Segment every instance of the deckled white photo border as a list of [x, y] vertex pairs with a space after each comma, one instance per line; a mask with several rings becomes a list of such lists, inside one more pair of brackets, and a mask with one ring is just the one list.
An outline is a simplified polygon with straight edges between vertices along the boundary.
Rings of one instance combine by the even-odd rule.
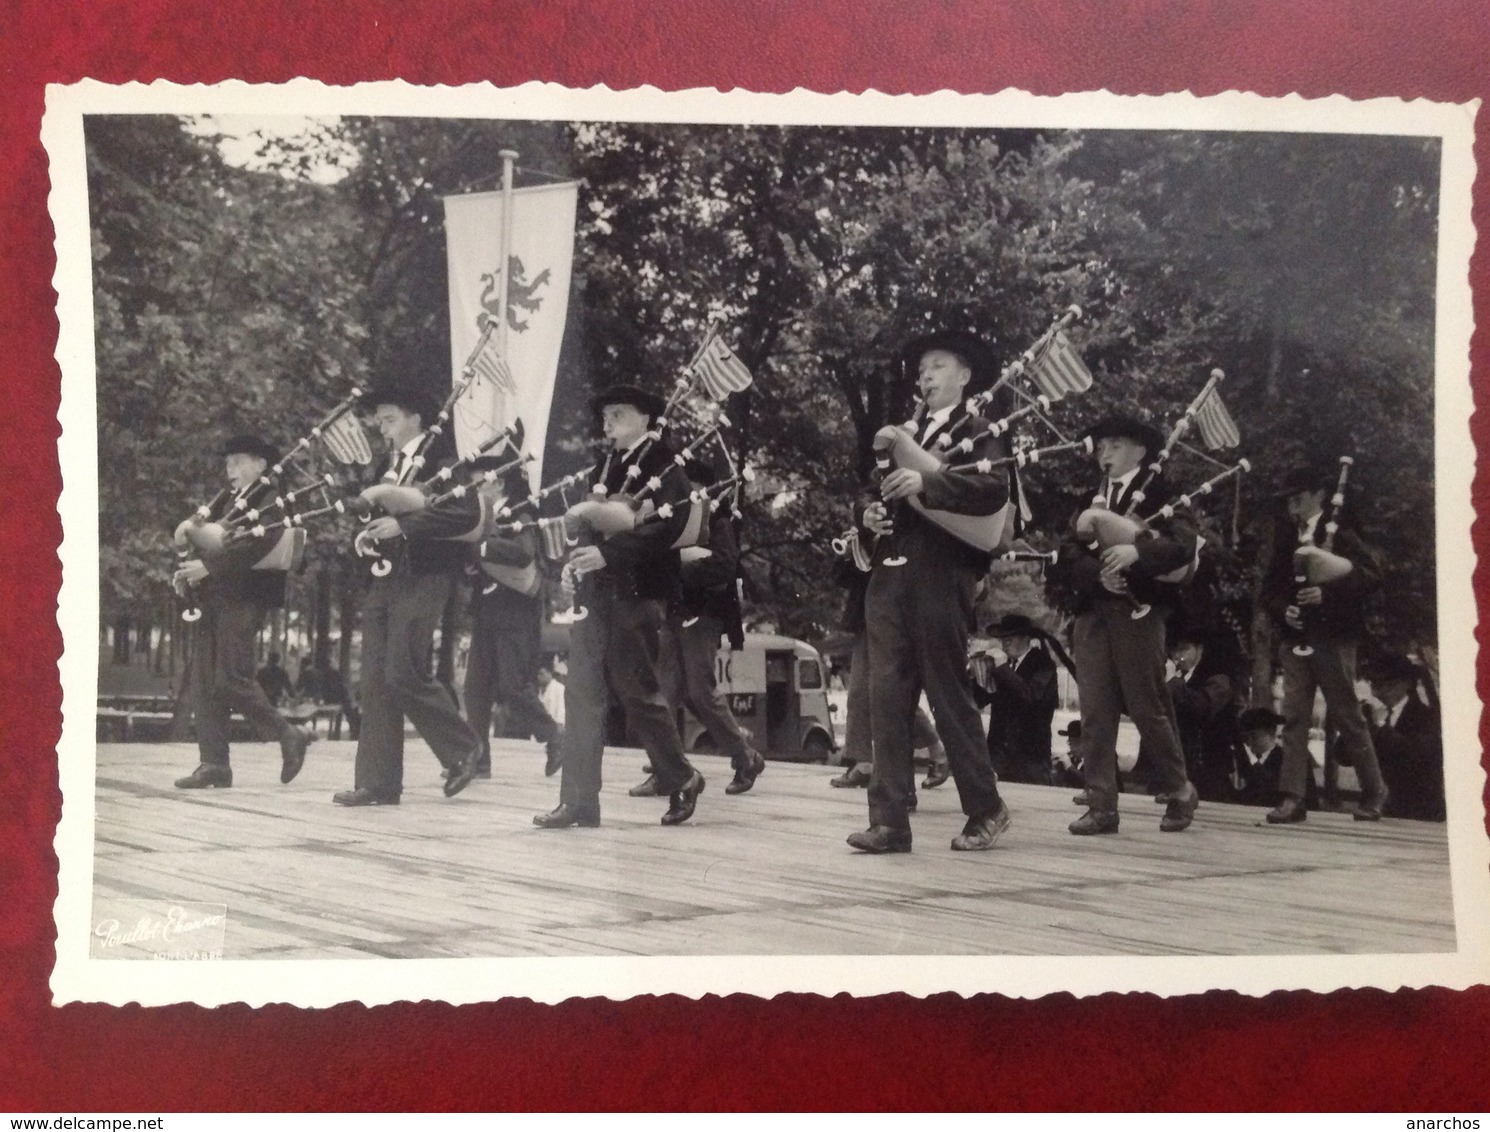
[[[1279, 989], [1463, 987], [1490, 981], [1490, 842], [1485, 835], [1475, 670], [1471, 480], [1475, 455], [1467, 425], [1473, 408], [1468, 351], [1473, 322], [1468, 270], [1475, 235], [1471, 220], [1475, 102], [1456, 106], [1423, 101], [1271, 98], [1249, 94], [1122, 96], [1099, 92], [1040, 97], [1012, 90], [993, 95], [755, 94], [746, 92], [571, 89], [549, 84], [420, 88], [396, 81], [336, 88], [304, 79], [274, 86], [81, 83], [48, 88], [42, 136], [51, 171], [50, 213], [56, 229], [61, 425], [63, 578], [58, 617], [63, 634], [63, 729], [58, 751], [64, 805], [55, 840], [59, 871], [57, 963], [51, 981], [55, 1002], [329, 1005], [356, 999], [368, 1004], [425, 999], [462, 1003], [516, 996], [552, 1003], [580, 995], [620, 999], [646, 993], [708, 994], [993, 992], [1030, 997], [1061, 991], [1082, 995], [1119, 990], [1187, 995], [1221, 987], [1256, 995]], [[1435, 136], [1443, 142], [1438, 248], [1435, 425], [1439, 630], [1451, 879], [1458, 951], [1443, 954], [1252, 957], [710, 957], [215, 961], [208, 963], [111, 962], [89, 959], [93, 864], [98, 591], [96, 404], [90, 238], [82, 116], [109, 113], [346, 115], [734, 123], [918, 125], [1303, 132]]]

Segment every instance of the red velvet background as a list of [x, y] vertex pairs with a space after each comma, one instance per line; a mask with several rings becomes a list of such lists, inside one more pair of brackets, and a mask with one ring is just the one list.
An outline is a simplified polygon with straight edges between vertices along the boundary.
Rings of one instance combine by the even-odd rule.
[[[1050, 1], [1025, 3], [703, 0], [369, 2], [352, 6], [319, 0], [0, 0], [0, 354], [6, 403], [0, 580], [0, 721], [0, 1082], [0, 1109], [55, 1111], [424, 1108], [1287, 1108], [1454, 1110], [1489, 1108], [1490, 991], [1242, 995], [1015, 1000], [996, 997], [711, 999], [450, 1006], [339, 1007], [332, 1010], [51, 1007], [47, 982], [53, 960], [54, 830], [60, 807], [53, 749], [59, 734], [56, 519], [58, 378], [46, 161], [38, 140], [46, 83], [81, 79], [280, 82], [302, 74], [335, 84], [398, 77], [420, 84], [541, 79], [572, 85], [787, 89], [986, 92], [1012, 86], [1043, 94], [1104, 88], [1125, 94], [1244, 89], [1270, 95], [1396, 96], [1460, 102], [1490, 94], [1490, 7], [1473, 0], [1332, 0]], [[1477, 319], [1490, 319], [1486, 254], [1474, 256]], [[1490, 358], [1483, 331], [1472, 349], [1476, 387], [1483, 392]], [[1479, 188], [1474, 219], [1485, 230], [1490, 194]], [[1481, 117], [1476, 156], [1484, 164], [1490, 132]], [[1476, 510], [1487, 512], [1484, 472], [1475, 481]], [[1477, 418], [1476, 447], [1490, 440]]]

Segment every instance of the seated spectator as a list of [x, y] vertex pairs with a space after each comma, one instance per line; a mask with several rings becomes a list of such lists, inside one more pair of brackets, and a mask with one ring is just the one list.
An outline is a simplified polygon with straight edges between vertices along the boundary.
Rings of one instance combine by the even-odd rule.
[[288, 674], [280, 663], [280, 655], [276, 652], [270, 652], [266, 664], [259, 669], [256, 675], [257, 681], [272, 705], [278, 705], [286, 699], [293, 690]]
[[1369, 676], [1372, 692], [1385, 708], [1385, 717], [1372, 736], [1389, 796], [1385, 813], [1389, 816], [1431, 821], [1445, 821], [1445, 803], [1441, 730], [1438, 714], [1421, 693], [1427, 675], [1405, 656], [1391, 655], [1373, 665]]
[[1054, 784], [1063, 787], [1084, 787], [1084, 780], [1081, 772], [1080, 757], [1078, 750], [1082, 731], [1080, 719], [1071, 721], [1066, 727], [1059, 730], [1055, 733], [1067, 740], [1066, 749], [1053, 751], [1052, 757]]
[[1245, 804], [1271, 806], [1277, 803], [1280, 791], [1279, 782], [1283, 753], [1278, 741], [1278, 730], [1284, 721], [1281, 715], [1265, 707], [1252, 707], [1241, 712], [1236, 721], [1242, 743], [1235, 768], [1236, 800]]

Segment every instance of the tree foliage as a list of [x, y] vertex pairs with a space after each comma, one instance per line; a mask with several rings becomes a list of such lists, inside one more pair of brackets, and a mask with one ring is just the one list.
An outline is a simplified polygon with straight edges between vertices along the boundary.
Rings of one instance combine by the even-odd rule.
[[[168, 530], [217, 477], [212, 440], [243, 426], [289, 440], [355, 379], [392, 372], [449, 382], [442, 195], [495, 187], [503, 147], [521, 152], [519, 181], [545, 172], [582, 178], [574, 284], [545, 463], [555, 477], [588, 461], [588, 392], [609, 380], [669, 388], [714, 318], [757, 378], [728, 405], [736, 445], [759, 476], [745, 506], [743, 549], [750, 617], [807, 637], [826, 633], [838, 609], [828, 550], [864, 480], [874, 430], [907, 412], [913, 387], [898, 352], [910, 337], [944, 325], [977, 330], [1011, 361], [1072, 302], [1085, 312], [1072, 334], [1097, 378], [1092, 391], [1057, 405], [1051, 422], [1070, 436], [1108, 410], [1171, 423], [1217, 365], [1255, 470], [1242, 486], [1239, 515], [1213, 507], [1220, 582], [1240, 610], [1270, 535], [1271, 491], [1286, 471], [1310, 458], [1355, 454], [1362, 515], [1394, 565], [1377, 629], [1395, 644], [1433, 640], [1432, 370], [1438, 155], [1435, 142], [1403, 138], [1230, 134], [343, 119], [298, 138], [266, 141], [257, 172], [225, 164], [208, 136], [171, 118], [89, 119], [87, 124], [95, 251], [105, 608], [159, 597]], [[1077, 460], [1040, 467], [1025, 479], [1039, 528], [1056, 531], [1091, 492], [1091, 471]], [[1020, 572], [1018, 585], [990, 595], [988, 608], [1047, 614]], [[333, 186], [313, 180], [330, 145], [350, 171]], [[1193, 485], [1214, 469], [1183, 452], [1171, 478]], [[312, 562], [335, 560], [329, 540]]]

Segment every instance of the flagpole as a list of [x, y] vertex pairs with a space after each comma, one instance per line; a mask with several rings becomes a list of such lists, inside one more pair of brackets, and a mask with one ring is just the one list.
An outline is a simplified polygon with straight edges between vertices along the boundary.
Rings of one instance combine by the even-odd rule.
[[515, 163], [519, 155], [516, 150], [505, 149], [498, 152], [502, 162], [502, 218], [499, 245], [499, 267], [497, 297], [498, 320], [497, 341], [498, 351], [502, 358], [507, 359], [508, 331], [507, 309], [510, 282], [509, 262], [512, 245], [513, 213], [513, 180]]

